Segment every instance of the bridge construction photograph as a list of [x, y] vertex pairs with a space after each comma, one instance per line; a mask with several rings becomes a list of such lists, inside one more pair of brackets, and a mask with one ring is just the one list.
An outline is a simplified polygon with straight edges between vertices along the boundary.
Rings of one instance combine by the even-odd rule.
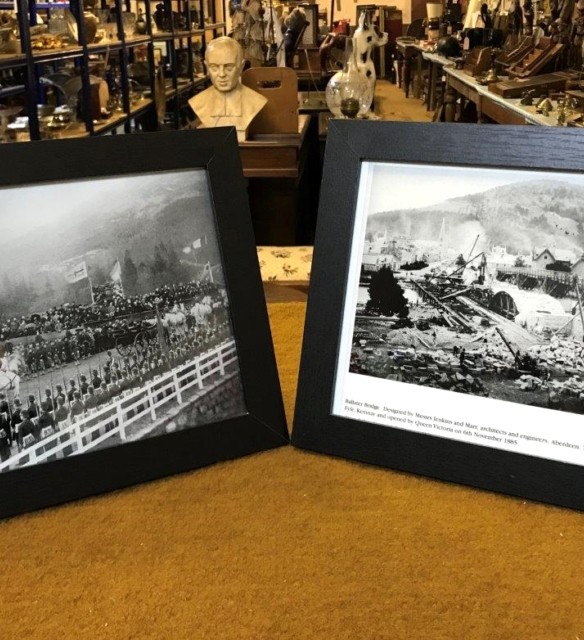
[[584, 414], [584, 303], [584, 180], [581, 175], [502, 170], [370, 163], [369, 194], [363, 208], [360, 233], [355, 233], [352, 323], [350, 347], [346, 345], [349, 372], [360, 375], [575, 414]]
[[212, 206], [205, 171], [191, 170], [1, 189], [3, 205], [0, 221], [0, 472], [193, 428], [246, 413]]

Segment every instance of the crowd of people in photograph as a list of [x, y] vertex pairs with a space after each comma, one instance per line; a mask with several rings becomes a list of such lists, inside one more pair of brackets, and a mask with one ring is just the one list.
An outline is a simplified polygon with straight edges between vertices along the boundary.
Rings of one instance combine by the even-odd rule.
[[230, 334], [229, 322], [225, 316], [220, 316], [203, 325], [184, 326], [180, 330], [166, 332], [162, 342], [157, 334], [149, 335], [140, 343], [136, 345], [123, 357], [111, 350], [104, 354], [103, 363], [94, 368], [78, 367], [75, 377], [41, 388], [36, 389], [36, 393], [29, 393], [25, 399], [15, 398], [10, 402], [6, 393], [0, 393], [0, 462], [7, 460], [12, 456], [84, 417], [93, 414], [130, 392], [140, 390], [145, 383], [223, 342]]
[[33, 314], [19, 321], [13, 318], [0, 323], [0, 342], [26, 336], [35, 336], [31, 340], [17, 346], [24, 365], [20, 374], [23, 379], [54, 369], [71, 362], [78, 362], [93, 355], [115, 348], [119, 344], [126, 343], [139, 333], [147, 333], [152, 330], [154, 320], [137, 318], [131, 314], [152, 313], [156, 307], [161, 315], [171, 309], [184, 308], [184, 302], [208, 297], [216, 301], [222, 299], [218, 285], [208, 282], [189, 283], [163, 286], [147, 294], [125, 298], [116, 297], [109, 305], [83, 305], [66, 304], [42, 314]]
[[168, 308], [190, 299], [213, 294], [217, 291], [217, 285], [210, 282], [192, 282], [161, 286], [145, 294], [126, 297], [114, 296], [106, 303], [89, 305], [66, 303], [42, 313], [33, 313], [26, 316], [8, 318], [0, 320], [0, 342], [22, 337], [85, 328], [107, 322], [113, 319], [154, 310], [158, 305], [159, 309]]

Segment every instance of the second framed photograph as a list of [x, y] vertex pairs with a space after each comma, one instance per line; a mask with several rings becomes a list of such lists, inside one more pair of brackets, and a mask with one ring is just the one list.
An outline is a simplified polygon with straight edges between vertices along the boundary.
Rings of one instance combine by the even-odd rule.
[[223, 129], [4, 145], [0, 149], [3, 170], [0, 179], [0, 459], [0, 516], [6, 516], [286, 444], [288, 438], [235, 131]]
[[408, 124], [334, 121], [330, 124], [292, 443], [305, 448], [578, 509], [584, 508], [584, 307], [584, 216], [581, 205], [584, 197], [584, 140], [575, 130], [495, 126], [486, 131], [475, 125]]

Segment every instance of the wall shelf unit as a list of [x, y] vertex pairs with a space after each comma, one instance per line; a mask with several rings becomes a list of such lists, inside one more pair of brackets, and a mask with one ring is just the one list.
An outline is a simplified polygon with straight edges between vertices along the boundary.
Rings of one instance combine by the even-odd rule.
[[188, 126], [193, 117], [187, 106], [188, 99], [205, 86], [206, 81], [202, 62], [207, 41], [225, 34], [225, 0], [96, 0], [71, 0], [67, 2], [36, 2], [32, 0], [16, 0], [17, 12], [12, 2], [0, 2], [0, 43], [0, 142], [7, 142], [124, 133]]

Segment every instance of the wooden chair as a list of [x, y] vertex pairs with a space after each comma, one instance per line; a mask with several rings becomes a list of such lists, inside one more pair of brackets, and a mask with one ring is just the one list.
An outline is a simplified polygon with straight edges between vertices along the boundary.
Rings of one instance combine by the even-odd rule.
[[268, 102], [254, 119], [249, 127], [249, 135], [280, 134], [298, 134], [299, 123], [298, 112], [298, 79], [294, 70], [286, 67], [254, 67], [245, 71], [242, 75], [242, 84], [266, 97]]

